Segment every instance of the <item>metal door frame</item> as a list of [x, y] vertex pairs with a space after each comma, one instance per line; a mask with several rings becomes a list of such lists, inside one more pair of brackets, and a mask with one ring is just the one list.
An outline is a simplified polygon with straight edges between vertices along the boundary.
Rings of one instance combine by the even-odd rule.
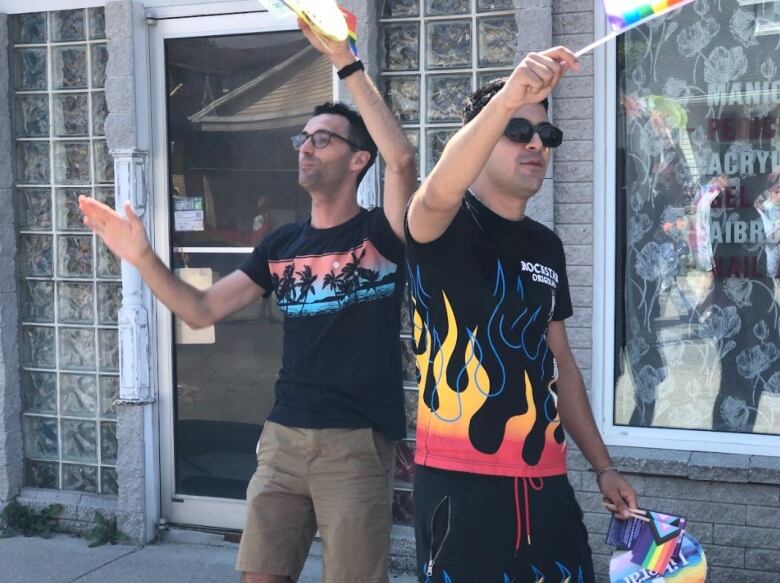
[[[153, 176], [152, 218], [154, 235], [153, 244], [156, 251], [169, 268], [170, 225], [165, 62], [165, 43], [166, 39], [286, 31], [298, 29], [294, 19], [276, 19], [266, 12], [208, 16], [178, 17], [149, 21], [149, 32], [153, 142], [152, 156]], [[242, 529], [244, 520], [244, 501], [177, 494], [175, 485], [174, 415], [175, 411], [173, 377], [173, 321], [171, 311], [158, 303], [157, 319], [160, 431], [161, 515], [172, 523], [232, 529]], [[334, 99], [337, 88], [334, 83]]]

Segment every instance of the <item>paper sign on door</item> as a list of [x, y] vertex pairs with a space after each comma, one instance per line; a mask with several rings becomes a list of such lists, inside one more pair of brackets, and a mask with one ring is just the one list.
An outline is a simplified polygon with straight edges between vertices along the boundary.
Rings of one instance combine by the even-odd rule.
[[[215, 330], [214, 325], [193, 331], [184, 321], [175, 316], [175, 335], [177, 344], [211, 344], [215, 343]], [[211, 268], [183, 268], [175, 270], [177, 276], [185, 282], [200, 290], [208, 289], [213, 284], [213, 276]]]
[[179, 197], [174, 197], [174, 230], [178, 232], [191, 232], [204, 230], [204, 210], [202, 197], [189, 197], [185, 198]]

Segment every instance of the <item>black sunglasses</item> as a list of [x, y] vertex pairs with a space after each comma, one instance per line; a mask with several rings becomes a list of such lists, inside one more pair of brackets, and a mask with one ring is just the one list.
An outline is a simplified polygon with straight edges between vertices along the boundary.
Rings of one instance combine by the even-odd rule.
[[529, 143], [533, 138], [534, 133], [538, 133], [543, 145], [548, 148], [555, 148], [561, 145], [563, 137], [562, 131], [555, 126], [547, 122], [543, 122], [537, 125], [532, 124], [529, 120], [522, 118], [512, 118], [504, 131], [504, 135], [513, 142], [524, 143]]
[[318, 130], [310, 134], [304, 131], [291, 137], [293, 147], [297, 152], [304, 145], [310, 137], [313, 145], [317, 149], [326, 147], [330, 142], [331, 138], [335, 137], [345, 142], [352, 148], [356, 150], [361, 150], [365, 149], [348, 139], [327, 130]]

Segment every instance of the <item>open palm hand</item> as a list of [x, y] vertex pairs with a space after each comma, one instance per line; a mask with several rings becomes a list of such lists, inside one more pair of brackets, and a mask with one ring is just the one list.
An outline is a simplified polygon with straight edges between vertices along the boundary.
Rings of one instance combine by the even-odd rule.
[[124, 217], [111, 208], [93, 198], [80, 195], [79, 200], [79, 207], [84, 216], [83, 223], [99, 236], [111, 251], [124, 260], [135, 266], [139, 265], [143, 258], [152, 252], [143, 224], [134, 212], [130, 203], [126, 202], [124, 206], [125, 216]]

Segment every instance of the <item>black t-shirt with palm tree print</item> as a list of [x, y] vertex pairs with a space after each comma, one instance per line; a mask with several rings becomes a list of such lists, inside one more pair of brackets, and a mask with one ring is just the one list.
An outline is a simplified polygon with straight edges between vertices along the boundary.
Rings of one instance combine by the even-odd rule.
[[393, 440], [406, 436], [401, 376], [400, 307], [403, 288], [403, 244], [394, 234], [381, 207], [369, 211], [362, 209], [355, 217], [336, 227], [325, 229], [312, 228], [309, 220], [283, 226], [264, 239], [239, 268], [266, 291], [266, 297], [275, 292], [277, 305], [284, 314], [282, 366], [276, 384], [276, 401], [268, 420], [292, 427], [319, 428], [349, 428], [374, 427]]

